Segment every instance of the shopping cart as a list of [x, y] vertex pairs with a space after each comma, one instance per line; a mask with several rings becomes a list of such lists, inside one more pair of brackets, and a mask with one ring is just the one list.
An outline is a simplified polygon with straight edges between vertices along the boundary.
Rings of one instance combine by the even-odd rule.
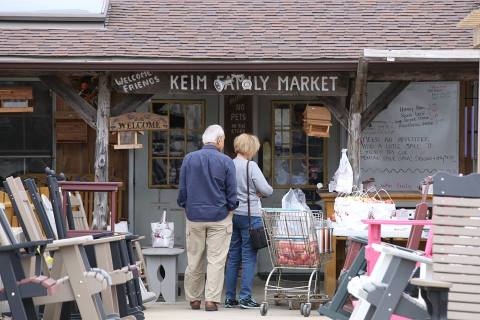
[[[303, 316], [308, 317], [312, 308], [312, 303], [325, 303], [329, 297], [320, 293], [319, 276], [319, 271], [322, 265], [330, 259], [332, 251], [332, 229], [321, 211], [278, 209], [270, 208], [262, 210], [263, 221], [268, 240], [268, 248], [273, 268], [268, 277], [265, 286], [265, 299], [260, 308], [261, 315], [265, 316], [268, 311], [268, 302], [272, 300], [276, 306], [283, 302], [287, 301], [291, 310], [294, 303], [300, 303], [300, 311]], [[308, 281], [289, 281], [281, 277], [288, 270], [304, 271], [303, 276], [307, 273]]]

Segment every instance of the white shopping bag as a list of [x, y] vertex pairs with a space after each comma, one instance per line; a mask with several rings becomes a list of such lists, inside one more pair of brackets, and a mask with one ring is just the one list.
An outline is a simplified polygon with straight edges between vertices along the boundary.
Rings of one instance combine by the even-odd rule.
[[299, 189], [291, 189], [283, 196], [282, 201], [282, 209], [308, 210], [309, 210], [309, 208], [306, 203], [306, 201], [305, 194]]
[[344, 228], [352, 229], [356, 229], [363, 230], [367, 226], [360, 221], [364, 219], [368, 219], [371, 209], [371, 205], [368, 203], [363, 201], [363, 199], [354, 197], [337, 197], [334, 203], [334, 207], [335, 219], [338, 225]]
[[152, 247], [156, 247], [173, 248], [174, 246], [174, 222], [166, 222], [166, 212], [164, 209], [162, 217], [161, 222], [157, 222], [151, 223], [152, 237]]
[[329, 192], [336, 191], [342, 193], [350, 194], [352, 192], [353, 184], [353, 171], [350, 163], [347, 156], [347, 149], [342, 149], [342, 153], [338, 169], [335, 173], [332, 180], [329, 185]]
[[310, 230], [311, 220], [309, 215], [304, 213], [304, 211], [310, 211], [310, 209], [306, 203], [306, 197], [302, 190], [298, 189], [290, 189], [284, 196], [282, 199], [282, 209], [295, 210], [293, 211], [286, 211], [281, 213], [276, 226], [277, 236], [281, 237], [292, 238], [304, 236], [306, 230]]

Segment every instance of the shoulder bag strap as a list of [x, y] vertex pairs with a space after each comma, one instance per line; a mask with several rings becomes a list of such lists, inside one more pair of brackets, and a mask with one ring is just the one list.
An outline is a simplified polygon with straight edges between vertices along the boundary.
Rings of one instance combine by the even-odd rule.
[[251, 213], [250, 202], [250, 198], [249, 191], [250, 193], [249, 180], [249, 163], [250, 161], [248, 159], [247, 164], [246, 172], [247, 174], [246, 180], [247, 188], [247, 209], [249, 221], [249, 229], [251, 229]]

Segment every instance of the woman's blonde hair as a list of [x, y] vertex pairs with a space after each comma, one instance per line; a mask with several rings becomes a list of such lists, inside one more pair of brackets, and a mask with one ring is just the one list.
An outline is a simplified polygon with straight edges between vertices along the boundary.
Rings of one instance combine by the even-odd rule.
[[257, 136], [250, 134], [244, 133], [237, 136], [234, 140], [234, 147], [235, 153], [239, 153], [247, 156], [252, 157], [257, 153], [260, 148], [260, 144], [259, 140]]

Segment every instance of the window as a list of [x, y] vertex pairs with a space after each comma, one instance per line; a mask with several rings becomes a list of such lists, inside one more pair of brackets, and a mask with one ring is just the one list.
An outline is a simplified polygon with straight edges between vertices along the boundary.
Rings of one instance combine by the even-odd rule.
[[274, 141], [273, 164], [273, 185], [276, 187], [315, 187], [318, 182], [325, 183], [325, 146], [323, 138], [307, 137], [303, 129], [303, 113], [307, 105], [307, 102], [273, 102], [273, 133]]
[[0, 87], [31, 87], [33, 92], [33, 112], [9, 113], [4, 113], [0, 114], [0, 181], [11, 175], [18, 176], [29, 174], [43, 173], [46, 166], [52, 167], [53, 149], [53, 140], [52, 101], [48, 89], [39, 82], [13, 82], [1, 81]]
[[202, 136], [205, 126], [205, 106], [203, 101], [153, 101], [151, 107], [151, 112], [156, 114], [169, 116], [170, 122], [170, 128], [166, 131], [154, 131], [150, 132], [149, 159], [150, 168], [149, 173], [149, 186], [152, 188], [170, 188], [178, 186], [180, 170], [183, 158], [187, 153], [198, 150], [202, 147]]

